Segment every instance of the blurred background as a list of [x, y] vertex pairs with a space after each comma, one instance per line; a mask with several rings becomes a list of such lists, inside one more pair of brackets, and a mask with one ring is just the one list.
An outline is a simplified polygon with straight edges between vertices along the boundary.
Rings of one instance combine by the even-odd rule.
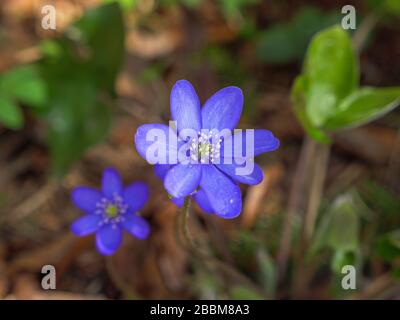
[[[357, 30], [349, 30], [353, 38], [364, 40], [359, 44], [360, 82], [363, 86], [389, 87], [400, 86], [400, 1], [256, 0], [80, 0], [2, 0], [0, 7], [0, 298], [13, 299], [282, 299], [295, 298], [318, 299], [400, 299], [400, 130], [400, 110], [395, 110], [365, 125], [334, 133], [329, 148], [312, 140], [305, 132], [293, 109], [291, 90], [294, 80], [301, 72], [307, 48], [314, 34], [341, 21], [343, 5], [354, 5], [357, 15]], [[140, 124], [166, 122], [169, 118], [169, 91], [178, 79], [187, 79], [193, 83], [202, 101], [224, 86], [235, 85], [242, 88], [246, 99], [240, 128], [267, 128], [282, 141], [279, 151], [262, 155], [257, 161], [264, 169], [265, 179], [261, 184], [243, 188], [243, 211], [239, 218], [225, 221], [192, 208], [190, 227], [198, 244], [218, 260], [202, 261], [183, 248], [175, 236], [176, 206], [171, 202], [152, 169], [137, 153], [133, 144], [134, 133]], [[126, 183], [137, 180], [147, 181], [151, 188], [151, 198], [142, 213], [151, 223], [152, 233], [148, 240], [140, 241], [126, 234], [122, 246], [113, 257], [104, 258], [95, 249], [93, 237], [77, 238], [69, 231], [70, 223], [82, 214], [70, 201], [70, 190], [77, 185], [99, 186], [102, 171], [109, 166], [117, 167]], [[57, 273], [57, 291], [43, 291], [40, 286], [42, 265], [55, 265]], [[354, 265], [357, 271], [357, 289], [345, 291], [341, 286], [342, 266]], [[42, 29], [42, 7], [48, 3], [56, 7], [56, 30]]]

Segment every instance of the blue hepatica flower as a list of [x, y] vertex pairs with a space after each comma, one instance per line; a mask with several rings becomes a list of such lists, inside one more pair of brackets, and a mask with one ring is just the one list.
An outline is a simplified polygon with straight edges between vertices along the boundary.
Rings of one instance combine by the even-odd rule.
[[123, 229], [140, 239], [146, 239], [150, 231], [150, 227], [147, 221], [138, 215], [138, 211], [143, 207], [147, 200], [149, 194], [147, 185], [141, 182], [135, 182], [124, 188], [122, 184], [121, 178], [116, 170], [112, 168], [108, 168], [103, 172], [102, 183], [102, 190], [98, 191], [92, 188], [83, 186], [75, 188], [72, 193], [72, 200], [76, 206], [85, 212], [86, 214], [74, 222], [71, 227], [73, 233], [79, 236], [85, 236], [92, 233], [96, 233], [96, 245], [100, 253], [104, 255], [111, 255], [117, 250], [121, 243], [122, 239]]
[[[201, 108], [199, 99], [192, 85], [187, 80], [179, 80], [174, 86], [171, 92], [170, 101], [171, 115], [174, 122], [173, 127], [162, 124], [146, 124], [139, 127], [135, 136], [135, 144], [139, 154], [149, 162], [155, 165], [155, 172], [164, 182], [164, 186], [177, 205], [181, 205], [185, 197], [192, 195], [198, 204], [205, 212], [212, 213], [227, 219], [236, 217], [240, 214], [242, 206], [241, 192], [238, 183], [243, 183], [252, 185], [260, 183], [263, 178], [263, 171], [254, 161], [253, 157], [262, 153], [274, 150], [279, 147], [279, 142], [270, 131], [261, 129], [252, 131], [252, 146], [248, 141], [249, 132], [239, 130], [239, 133], [233, 131], [239, 121], [243, 105], [243, 95], [241, 89], [237, 87], [227, 87], [220, 90], [210, 97]], [[239, 174], [237, 169], [243, 167], [244, 161], [252, 162], [252, 171]], [[167, 161], [162, 163], [150, 155], [157, 146], [157, 159], [162, 159]], [[155, 132], [164, 133], [166, 139], [154, 139]], [[224, 152], [229, 147], [235, 149], [227, 156]], [[187, 161], [186, 157], [181, 157], [182, 148], [191, 161]], [[195, 132], [195, 136], [187, 134], [188, 129]], [[247, 152], [251, 148], [251, 157], [247, 158]]]

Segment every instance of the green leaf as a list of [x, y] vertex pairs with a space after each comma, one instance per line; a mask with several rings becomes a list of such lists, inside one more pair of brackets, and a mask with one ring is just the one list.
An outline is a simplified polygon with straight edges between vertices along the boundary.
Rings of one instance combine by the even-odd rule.
[[398, 0], [369, 0], [368, 2], [371, 7], [375, 10], [383, 11], [384, 12], [391, 15], [400, 15], [400, 1]]
[[86, 59], [90, 61], [90, 65], [93, 69], [92, 71], [97, 75], [96, 79], [103, 87], [113, 89], [115, 80], [123, 62], [124, 44], [124, 29], [122, 13], [118, 4], [114, 2], [87, 11], [85, 15], [80, 20], [75, 23], [69, 32], [76, 33], [79, 39], [87, 45]]
[[339, 26], [334, 26], [315, 35], [308, 49], [304, 65], [303, 74], [307, 85], [306, 96], [306, 113], [312, 124], [317, 127], [323, 127], [325, 121], [335, 113], [338, 105], [343, 99], [357, 88], [359, 79], [358, 61], [354, 53], [349, 35]]
[[[400, 198], [392, 191], [385, 186], [382, 185], [373, 180], [366, 180], [361, 186], [361, 194], [364, 200], [374, 211], [379, 212], [382, 216], [381, 220], [385, 221], [389, 219], [386, 223], [389, 224], [396, 223], [398, 215], [400, 211]], [[385, 218], [385, 220], [382, 219]]]
[[71, 164], [79, 158], [88, 147], [93, 145], [102, 140], [106, 137], [109, 131], [111, 120], [109, 108], [102, 103], [98, 98], [96, 88], [87, 81], [80, 81], [77, 79], [75, 83], [67, 83], [60, 87], [53, 87], [55, 95], [52, 98], [53, 107], [51, 111], [48, 115], [49, 129], [49, 143], [52, 159], [52, 173], [59, 176], [65, 173]]
[[398, 229], [385, 234], [379, 237], [376, 242], [375, 249], [376, 253], [380, 256], [385, 260], [389, 262], [394, 260], [400, 257], [400, 229]]
[[11, 99], [4, 95], [0, 95], [0, 123], [11, 129], [20, 129], [23, 125], [24, 120], [23, 117], [22, 113], [20, 109]]
[[230, 298], [234, 300], [262, 300], [265, 298], [264, 297], [254, 290], [248, 287], [242, 286], [234, 286], [230, 291]]
[[296, 78], [292, 87], [291, 94], [291, 98], [294, 108], [295, 113], [299, 121], [302, 125], [307, 134], [315, 140], [321, 143], [325, 144], [330, 143], [330, 139], [324, 132], [313, 125], [307, 115], [305, 109], [305, 99], [306, 85], [304, 77], [300, 75]]
[[108, 3], [112, 2], [116, 2], [119, 3], [119, 4], [124, 11], [128, 11], [133, 9], [137, 6], [138, 0], [103, 0], [103, 2]]
[[89, 147], [103, 140], [108, 134], [111, 121], [110, 107], [114, 93], [114, 84], [122, 62], [124, 54], [123, 42], [124, 38], [124, 29], [120, 7], [117, 3], [110, 3], [87, 11], [80, 20], [67, 30], [66, 34], [55, 40], [51, 45], [40, 66], [43, 75], [49, 87], [49, 97], [46, 110], [46, 118], [49, 124], [48, 138], [52, 159], [52, 172], [59, 176], [63, 175], [69, 168], [73, 162], [79, 159]]
[[350, 252], [357, 252], [359, 248], [360, 212], [354, 200], [354, 195], [352, 192], [348, 192], [337, 197], [332, 204], [324, 214], [318, 223], [314, 239], [310, 251], [310, 255], [314, 255], [323, 248], [329, 248], [335, 251]]
[[254, 5], [258, 3], [260, 0], [219, 0], [219, 5], [221, 9], [221, 10], [227, 18], [231, 18], [238, 14], [241, 14], [244, 10], [246, 6]]
[[282, 24], [276, 24], [261, 34], [258, 41], [257, 50], [257, 55], [260, 60], [267, 63], [272, 63], [281, 64], [296, 60], [301, 56], [301, 48], [297, 47], [295, 41], [296, 35], [295, 30], [292, 25]]
[[26, 104], [29, 106], [38, 107], [42, 107], [45, 105], [47, 97], [47, 90], [46, 85], [42, 79], [40, 72], [37, 66], [32, 64], [33, 65], [26, 65], [15, 68], [2, 75], [0, 79], [0, 91], [8, 95], [13, 97], [17, 100]]
[[359, 241], [358, 242], [359, 232], [359, 217], [355, 211], [353, 201], [351, 197], [347, 195], [345, 195], [336, 199], [331, 209], [332, 211], [332, 218], [327, 236], [329, 245], [336, 250], [349, 251], [353, 251], [358, 249]]
[[331, 261], [331, 267], [333, 271], [337, 274], [341, 274], [342, 268], [346, 265], [353, 265], [353, 266], [357, 264], [358, 256], [360, 256], [353, 251], [337, 250], [334, 254]]
[[368, 123], [380, 117], [381, 117], [395, 108], [400, 104], [400, 87], [396, 87], [394, 88], [362, 88], [354, 92], [343, 100], [338, 106], [335, 113], [328, 118], [324, 124], [324, 128], [331, 130], [335, 130], [349, 127], [353, 127]]
[[311, 7], [303, 7], [289, 22], [276, 24], [266, 30], [261, 32], [257, 42], [257, 55], [261, 61], [269, 63], [286, 63], [295, 61], [303, 58], [310, 40], [315, 33], [324, 28], [337, 23], [340, 21], [340, 16], [335, 13], [325, 13], [317, 8]]
[[257, 252], [257, 261], [259, 272], [259, 276], [260, 282], [267, 293], [273, 297], [275, 296], [277, 283], [276, 274], [276, 267], [274, 261], [265, 249], [260, 248]]

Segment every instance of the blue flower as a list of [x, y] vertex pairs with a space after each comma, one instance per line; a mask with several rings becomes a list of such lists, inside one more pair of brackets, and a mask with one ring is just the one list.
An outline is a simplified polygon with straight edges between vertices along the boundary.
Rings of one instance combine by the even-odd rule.
[[[237, 87], [227, 87], [220, 90], [210, 97], [201, 108], [199, 99], [192, 85], [187, 80], [180, 80], [173, 86], [170, 97], [171, 116], [174, 121], [174, 128], [161, 124], [146, 124], [139, 127], [135, 136], [136, 149], [142, 157], [155, 166], [155, 172], [164, 182], [164, 186], [169, 194], [173, 197], [176, 204], [180, 205], [184, 197], [192, 196], [203, 210], [209, 213], [214, 213], [223, 218], [235, 218], [240, 214], [242, 206], [241, 192], [238, 184], [243, 183], [252, 185], [260, 183], [263, 178], [263, 171], [254, 161], [253, 157], [262, 153], [274, 150], [279, 147], [279, 142], [270, 131], [261, 129], [237, 132], [233, 131], [240, 119], [244, 100], [241, 89]], [[251, 172], [238, 174], [238, 169], [244, 168], [248, 161], [252, 164]], [[156, 132], [165, 134], [165, 139], [154, 138]], [[187, 129], [196, 132], [195, 136], [187, 134]], [[233, 153], [225, 153], [229, 148], [234, 148]], [[182, 154], [189, 156], [190, 162], [185, 158]], [[252, 145], [248, 142], [248, 138], [252, 138]], [[251, 156], [246, 156], [251, 148]], [[159, 158], [167, 161], [160, 163]], [[157, 149], [156, 154], [152, 151]], [[218, 134], [225, 132], [222, 136]]]
[[74, 222], [71, 227], [73, 233], [78, 236], [84, 236], [96, 232], [96, 245], [100, 253], [104, 255], [111, 255], [117, 250], [121, 243], [123, 230], [124, 229], [139, 239], [146, 239], [150, 231], [150, 227], [147, 221], [138, 215], [138, 211], [143, 207], [147, 200], [149, 194], [147, 185], [141, 182], [135, 182], [124, 188], [120, 177], [117, 171], [111, 167], [103, 171], [102, 184], [102, 190], [98, 191], [92, 188], [83, 186], [75, 188], [72, 193], [72, 200], [76, 206], [85, 212], [85, 215]]

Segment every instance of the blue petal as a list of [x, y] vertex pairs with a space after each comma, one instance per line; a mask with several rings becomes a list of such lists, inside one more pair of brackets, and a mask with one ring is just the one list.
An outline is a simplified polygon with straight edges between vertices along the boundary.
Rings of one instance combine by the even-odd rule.
[[195, 200], [201, 209], [207, 213], [212, 214], [214, 213], [214, 209], [212, 208], [210, 203], [205, 192], [201, 189], [195, 193]]
[[191, 84], [186, 80], [180, 80], [175, 83], [172, 89], [170, 97], [170, 101], [171, 113], [172, 119], [177, 122], [177, 131], [179, 132], [184, 129], [193, 129], [197, 131], [201, 130], [201, 119], [200, 102], [195, 90]]
[[[255, 163], [253, 162], [253, 169], [251, 173], [247, 174], [243, 174], [237, 171], [241, 168], [243, 170], [246, 164], [238, 164], [234, 162], [231, 164], [220, 164], [216, 165], [219, 169], [231, 177], [235, 181], [241, 183], [252, 185], [258, 184], [263, 180], [264, 176], [262, 169]], [[247, 161], [253, 161], [249, 159], [248, 159]]]
[[121, 178], [118, 172], [113, 168], [108, 168], [103, 172], [102, 181], [102, 190], [104, 195], [109, 198], [112, 198], [114, 194], [120, 194], [123, 188]]
[[121, 243], [122, 239], [122, 232], [121, 227], [117, 225], [107, 224], [100, 228], [96, 234], [96, 245], [100, 253], [104, 255], [111, 255], [117, 250]]
[[124, 228], [129, 232], [136, 237], [140, 239], [146, 239], [148, 236], [150, 232], [150, 227], [147, 221], [141, 217], [138, 216], [133, 214], [128, 214], [130, 215], [125, 216], [125, 219], [123, 223]]
[[179, 145], [177, 141], [177, 134], [168, 126], [161, 124], [146, 124], [139, 127], [135, 135], [135, 142], [136, 148], [139, 154], [151, 164], [161, 163], [162, 164], [176, 164]]
[[183, 197], [179, 198], [171, 198], [171, 200], [174, 204], [180, 208], [183, 205], [184, 201], [185, 198]]
[[77, 207], [89, 213], [93, 213], [96, 209], [96, 205], [102, 198], [102, 194], [96, 190], [92, 188], [88, 187], [76, 187], [72, 192], [72, 200]]
[[195, 164], [178, 164], [169, 170], [164, 180], [164, 185], [168, 193], [172, 196], [176, 198], [184, 197], [189, 195], [196, 189], [199, 184], [201, 176], [201, 165]]
[[[279, 145], [279, 140], [275, 137], [271, 131], [262, 129], [254, 129], [253, 132], [253, 145], [247, 145], [247, 139], [251, 140], [251, 137], [249, 135], [249, 131], [245, 130], [230, 136], [226, 137], [221, 149], [221, 155], [224, 156], [225, 146], [230, 145], [233, 151], [233, 155], [230, 156], [236, 158], [256, 156], [260, 154], [278, 149]], [[236, 144], [239, 146], [241, 145], [241, 150], [234, 150]]]
[[201, 188], [205, 193], [215, 213], [221, 217], [228, 219], [237, 217], [240, 214], [242, 206], [241, 192], [237, 184], [234, 182], [227, 176], [220, 171], [213, 165], [204, 165], [202, 171], [202, 176], [200, 184]]
[[243, 104], [243, 95], [241, 89], [237, 87], [227, 87], [220, 90], [207, 100], [202, 109], [202, 123], [203, 129], [216, 129], [220, 130], [227, 129], [233, 130], [239, 121], [241, 115]]
[[135, 182], [130, 185], [123, 190], [122, 196], [124, 200], [125, 203], [129, 205], [129, 212], [134, 212], [141, 209], [147, 201], [149, 196], [149, 192], [148, 187], [145, 183], [141, 182]]
[[90, 214], [82, 217], [77, 220], [71, 225], [71, 229], [74, 234], [78, 236], [84, 236], [92, 233], [96, 231], [99, 227], [99, 225], [102, 219], [101, 215], [95, 214]]
[[154, 171], [156, 175], [159, 179], [164, 180], [165, 177], [167, 173], [171, 168], [173, 166], [169, 165], [156, 164], [155, 166], [154, 164]]

